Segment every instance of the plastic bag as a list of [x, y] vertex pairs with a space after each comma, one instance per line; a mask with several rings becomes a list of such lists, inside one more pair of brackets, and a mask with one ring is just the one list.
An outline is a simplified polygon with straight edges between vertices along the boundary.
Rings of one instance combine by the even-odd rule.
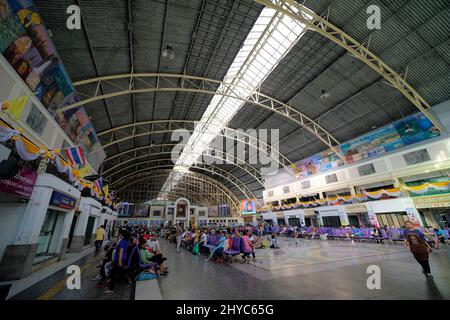
[[192, 251], [193, 254], [198, 254], [199, 252], [199, 243], [196, 243], [193, 248]]
[[142, 281], [155, 279], [156, 277], [157, 276], [153, 273], [147, 272], [143, 272], [137, 276], [135, 280], [138, 281]]

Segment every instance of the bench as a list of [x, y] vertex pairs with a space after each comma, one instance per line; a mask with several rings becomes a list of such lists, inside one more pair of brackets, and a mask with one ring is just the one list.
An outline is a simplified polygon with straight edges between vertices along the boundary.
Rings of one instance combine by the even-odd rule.
[[158, 283], [156, 279], [151, 279], [153, 280], [136, 281], [135, 290], [135, 300], [163, 300], [162, 297]]

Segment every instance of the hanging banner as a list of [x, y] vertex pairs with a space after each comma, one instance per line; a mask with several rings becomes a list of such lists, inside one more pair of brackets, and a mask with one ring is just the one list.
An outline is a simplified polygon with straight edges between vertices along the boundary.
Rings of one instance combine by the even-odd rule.
[[0, 52], [40, 101], [55, 118], [58, 123], [76, 145], [81, 145], [93, 167], [97, 169], [106, 156], [94, 129], [83, 107], [79, 107], [65, 112], [58, 112], [60, 108], [80, 101], [71, 80], [39, 14], [36, 10], [31, 0], [0, 0]]
[[18, 172], [11, 177], [5, 177], [0, 179], [0, 192], [5, 193], [12, 194], [26, 199], [30, 199], [37, 177], [37, 172], [28, 168], [21, 166], [19, 166]]

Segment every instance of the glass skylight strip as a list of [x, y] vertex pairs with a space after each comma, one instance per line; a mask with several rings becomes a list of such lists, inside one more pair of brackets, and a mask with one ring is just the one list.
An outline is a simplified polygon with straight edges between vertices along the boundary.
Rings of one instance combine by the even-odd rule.
[[[252, 91], [256, 90], [302, 36], [305, 30], [305, 25], [270, 8], [264, 8], [235, 58], [223, 80], [227, 85], [221, 84], [217, 91], [246, 99], [251, 96]], [[234, 116], [245, 102], [235, 98], [217, 94], [213, 98], [194, 131], [176, 162], [176, 168], [188, 168], [194, 164], [215, 138]], [[162, 192], [170, 190], [169, 185], [172, 180], [170, 174], [168, 179], [163, 187]], [[296, 12], [295, 8], [284, 2], [283, 6], [290, 10]]]

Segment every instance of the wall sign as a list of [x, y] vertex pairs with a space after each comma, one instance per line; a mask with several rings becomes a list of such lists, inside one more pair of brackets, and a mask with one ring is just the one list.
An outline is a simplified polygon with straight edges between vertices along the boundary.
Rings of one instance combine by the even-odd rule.
[[430, 196], [418, 197], [414, 197], [413, 200], [415, 207], [419, 209], [424, 208], [445, 207], [450, 207], [450, 194], [446, 194], [444, 195]]
[[30, 198], [37, 178], [37, 174], [36, 171], [30, 169], [22, 166], [20, 166], [17, 172], [14, 176], [0, 179], [0, 192], [2, 192], [16, 195], [17, 196], [28, 199]]
[[50, 201], [49, 205], [55, 207], [64, 209], [71, 210], [75, 209], [76, 203], [76, 199], [65, 194], [61, 193], [57, 191], [53, 191]]

